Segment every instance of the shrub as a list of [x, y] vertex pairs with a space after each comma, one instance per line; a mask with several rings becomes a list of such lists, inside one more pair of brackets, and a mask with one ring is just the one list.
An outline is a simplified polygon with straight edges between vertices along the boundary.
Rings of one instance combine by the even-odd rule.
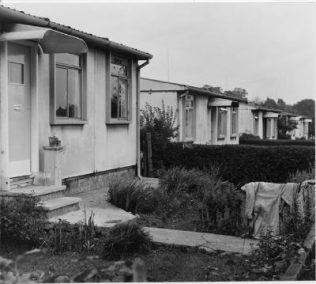
[[233, 183], [238, 186], [253, 181], [278, 182], [286, 182], [290, 174], [295, 172], [309, 169], [315, 160], [315, 151], [314, 147], [300, 146], [284, 146], [280, 147], [276, 146], [225, 145], [223, 146], [193, 145], [191, 149], [183, 147], [182, 143], [170, 143], [163, 155], [164, 166], [168, 169], [177, 166], [181, 166], [187, 169], [195, 168], [210, 171], [213, 164], [220, 165], [220, 174], [223, 179]]
[[240, 143], [241, 142], [246, 141], [255, 141], [260, 140], [260, 137], [256, 135], [248, 133], [242, 133], [239, 138]]
[[134, 213], [150, 213], [154, 211], [157, 207], [160, 197], [159, 191], [150, 187], [146, 187], [141, 181], [135, 179], [127, 178], [112, 178], [109, 183], [109, 202], [126, 211]]
[[177, 131], [178, 127], [175, 124], [176, 117], [172, 107], [168, 106], [167, 108], [162, 100], [162, 107], [153, 107], [147, 103], [144, 110], [141, 110], [140, 121], [141, 150], [146, 157], [147, 150], [146, 133], [151, 133], [152, 154], [155, 159], [153, 159], [153, 164], [154, 168], [158, 167], [160, 159], [159, 158], [165, 150], [167, 146], [171, 139], [177, 136]]
[[119, 224], [110, 229], [108, 233], [104, 242], [103, 249], [103, 257], [106, 259], [112, 259], [116, 260], [125, 257], [129, 257], [137, 253], [145, 253], [149, 251], [151, 246], [151, 238], [148, 232], [146, 232], [138, 225], [134, 222], [128, 222], [123, 224]]
[[235, 186], [227, 181], [223, 181], [219, 174], [219, 167], [211, 166], [209, 173], [195, 169], [188, 170], [180, 167], [175, 167], [163, 172], [160, 177], [160, 182], [164, 196], [164, 202], [161, 203], [160, 212], [163, 214], [169, 213], [169, 215], [175, 214], [179, 209], [185, 211], [189, 210], [191, 204], [193, 208], [197, 213], [200, 220], [200, 229], [209, 231], [214, 230], [220, 233], [225, 233], [236, 234], [241, 232], [242, 228], [241, 205], [242, 197], [241, 192], [237, 190]]
[[24, 196], [24, 197], [15, 198], [9, 199], [2, 199], [1, 201], [0, 210], [1, 213], [0, 218], [0, 234], [1, 240], [18, 242], [27, 244], [35, 246], [42, 244], [45, 237], [45, 227], [47, 220], [44, 213], [42, 208], [37, 206], [39, 199], [35, 197]]
[[289, 175], [288, 182], [298, 183], [302, 183], [304, 181], [308, 180], [315, 179], [315, 169], [314, 167], [307, 170], [300, 171], [298, 170], [294, 173], [292, 173]]
[[283, 146], [281, 145], [288, 146], [310, 146], [315, 147], [315, 141], [309, 140], [305, 140], [305, 137], [302, 141], [302, 139], [291, 140], [287, 139], [269, 140], [271, 139], [255, 140], [242, 140], [241, 139], [240, 144], [255, 145], [270, 146], [268, 145], [275, 146]]

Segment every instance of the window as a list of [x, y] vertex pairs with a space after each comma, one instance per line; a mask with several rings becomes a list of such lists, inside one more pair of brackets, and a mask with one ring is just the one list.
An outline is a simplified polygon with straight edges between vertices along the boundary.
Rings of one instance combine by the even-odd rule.
[[128, 60], [114, 56], [111, 56], [111, 64], [110, 69], [111, 75], [110, 86], [111, 100], [110, 105], [111, 103], [111, 109], [110, 111], [111, 115], [111, 119], [117, 120], [121, 120], [125, 121], [129, 120], [129, 79], [130, 75], [129, 64]]
[[254, 130], [254, 135], [259, 135], [259, 114], [258, 112], [254, 112], [253, 114]]
[[238, 108], [236, 107], [232, 107], [231, 110], [231, 135], [232, 137], [236, 137], [238, 132]]
[[55, 104], [55, 114], [57, 119], [82, 119], [82, 65], [80, 56], [71, 54], [56, 54], [55, 61]]
[[266, 133], [266, 137], [271, 139], [272, 138], [276, 138], [277, 125], [276, 120], [276, 119], [271, 118], [267, 118]]
[[218, 139], [224, 139], [226, 137], [227, 133], [227, 108], [221, 107], [219, 108], [218, 109]]
[[185, 96], [184, 105], [184, 121], [185, 119], [184, 128], [184, 138], [187, 140], [192, 140], [193, 138], [193, 130], [194, 112], [194, 97], [191, 95], [187, 95]]
[[24, 64], [20, 63], [13, 62], [9, 62], [8, 65], [8, 77], [9, 83], [18, 84], [24, 84]]

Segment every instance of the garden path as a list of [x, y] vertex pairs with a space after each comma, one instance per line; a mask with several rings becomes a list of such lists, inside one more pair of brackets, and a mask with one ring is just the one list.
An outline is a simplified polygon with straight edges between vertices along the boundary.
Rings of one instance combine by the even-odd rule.
[[228, 252], [244, 254], [250, 254], [252, 247], [255, 247], [258, 242], [257, 240], [249, 239], [244, 238], [217, 234], [196, 232], [167, 229], [149, 227], [145, 227], [145, 230], [149, 232], [152, 236], [155, 243], [159, 243], [163, 244], [196, 247], [204, 249], [207, 251], [213, 251], [220, 250]]

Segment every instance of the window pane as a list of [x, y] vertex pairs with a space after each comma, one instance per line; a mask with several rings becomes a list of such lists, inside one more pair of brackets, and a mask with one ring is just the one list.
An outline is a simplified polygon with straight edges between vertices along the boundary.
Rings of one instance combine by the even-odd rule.
[[127, 76], [128, 66], [128, 62], [127, 60], [116, 57], [112, 57], [111, 60], [111, 73], [112, 75], [123, 76]]
[[185, 137], [188, 138], [192, 138], [193, 136], [193, 109], [186, 109], [185, 112]]
[[79, 67], [80, 65], [80, 59], [78, 55], [69, 54], [65, 53], [60, 53], [62, 54], [56, 54], [56, 62], [58, 63], [70, 65]]
[[55, 84], [56, 88], [56, 116], [59, 117], [67, 117], [67, 76], [67, 69], [59, 68], [57, 66], [56, 71], [56, 80]]
[[118, 118], [118, 104], [119, 99], [118, 84], [118, 78], [114, 77], [111, 77], [111, 113], [111, 117], [114, 118]]
[[8, 71], [9, 83], [25, 84], [24, 83], [24, 64], [19, 63], [9, 62], [8, 67]]
[[127, 81], [122, 79], [118, 79], [118, 83], [119, 101], [119, 117], [122, 118], [126, 118], [127, 120], [127, 112], [128, 102], [127, 100], [128, 96], [128, 92]]
[[79, 70], [72, 69], [68, 69], [68, 95], [69, 113], [69, 117], [74, 118], [81, 118], [81, 93], [80, 78], [80, 74]]

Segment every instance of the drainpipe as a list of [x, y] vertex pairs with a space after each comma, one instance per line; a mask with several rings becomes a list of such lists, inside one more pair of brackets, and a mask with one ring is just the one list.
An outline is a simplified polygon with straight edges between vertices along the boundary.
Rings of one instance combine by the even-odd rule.
[[136, 102], [136, 149], [136, 160], [137, 172], [136, 174], [139, 179], [141, 179], [141, 168], [140, 164], [141, 160], [140, 155], [140, 70], [144, 67], [149, 64], [149, 60], [148, 59], [142, 64], [137, 66], [137, 70], [136, 93], [136, 97], [137, 95]]

